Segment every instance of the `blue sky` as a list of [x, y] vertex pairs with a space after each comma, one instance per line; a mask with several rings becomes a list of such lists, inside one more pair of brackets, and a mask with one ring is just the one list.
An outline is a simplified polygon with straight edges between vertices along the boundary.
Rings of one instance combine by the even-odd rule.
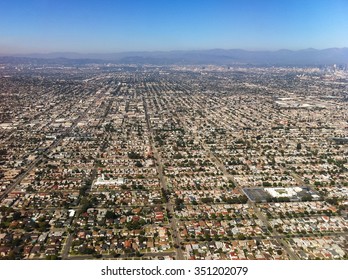
[[0, 53], [19, 53], [69, 51], [86, 53], [90, 52], [149, 51], [187, 50], [221, 48], [229, 49], [240, 48], [251, 50], [303, 49], [311, 47], [320, 49], [332, 47], [348, 47], [348, 0], [225, 0], [124, 0], [19, 0], [0, 0]]

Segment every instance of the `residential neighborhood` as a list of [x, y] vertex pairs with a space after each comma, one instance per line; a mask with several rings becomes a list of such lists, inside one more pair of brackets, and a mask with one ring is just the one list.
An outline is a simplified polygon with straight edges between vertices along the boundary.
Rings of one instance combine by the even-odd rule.
[[0, 259], [88, 259], [231, 260], [347, 259], [348, 205], [348, 86], [348, 70], [343, 67], [285, 67], [168, 65], [164, 66], [125, 64], [89, 64], [76, 66], [4, 63], [0, 65]]

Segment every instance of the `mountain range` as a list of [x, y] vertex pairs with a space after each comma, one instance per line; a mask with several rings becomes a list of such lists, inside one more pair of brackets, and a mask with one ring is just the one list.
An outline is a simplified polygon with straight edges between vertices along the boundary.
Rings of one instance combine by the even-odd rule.
[[86, 54], [69, 52], [60, 52], [43, 54], [41, 53], [14, 55], [4, 55], [0, 58], [0, 62], [4, 62], [15, 59], [24, 62], [48, 60], [52, 62], [75, 62], [79, 64], [94, 63], [103, 63], [144, 64], [166, 65], [175, 64], [205, 64], [228, 65], [242, 64], [261, 65], [314, 65], [337, 64], [348, 64], [348, 48], [332, 48], [319, 50], [310, 48], [295, 51], [284, 49], [276, 51], [251, 51], [240, 49], [219, 49], [203, 50], [181, 51], [163, 51], [141, 52], [98, 53], [90, 53]]

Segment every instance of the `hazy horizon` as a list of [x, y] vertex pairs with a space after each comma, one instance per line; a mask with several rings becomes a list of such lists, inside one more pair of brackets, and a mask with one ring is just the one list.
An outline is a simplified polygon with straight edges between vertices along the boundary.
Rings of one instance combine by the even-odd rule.
[[68, 1], [64, 0], [55, 2], [40, 0], [31, 0], [27, 1], [16, 0], [3, 2], [0, 14], [0, 54], [19, 54], [42, 53], [69, 52], [86, 54], [91, 53], [110, 53], [148, 51], [181, 51], [223, 49], [242, 49], [250, 51], [274, 51], [283, 49], [300, 50], [309, 48], [322, 49], [348, 47], [348, 39], [345, 33], [348, 28], [348, 18], [345, 13], [348, 9], [348, 2], [341, 0], [329, 1], [325, 0], [293, 1], [257, 1], [253, 0], [241, 1], [227, 1], [223, 0], [213, 1], [124, 1]]
[[62, 54], [67, 54], [90, 55], [101, 55], [131, 53], [158, 53], [191, 52], [202, 52], [218, 50], [225, 51], [233, 51], [237, 50], [249, 52], [276, 52], [285, 51], [296, 52], [309, 50], [313, 50], [320, 51], [334, 49], [348, 49], [348, 45], [347, 47], [333, 47], [320, 49], [311, 47], [298, 49], [291, 49], [287, 48], [277, 49], [259, 49], [229, 48], [222, 48], [200, 49], [182, 49], [160, 50], [141, 50], [125, 51], [95, 52], [91, 52], [65, 51], [59, 51], [35, 52], [1, 53], [0, 51], [0, 55], [9, 56], [13, 56], [18, 55], [22, 56], [29, 55], [39, 55]]

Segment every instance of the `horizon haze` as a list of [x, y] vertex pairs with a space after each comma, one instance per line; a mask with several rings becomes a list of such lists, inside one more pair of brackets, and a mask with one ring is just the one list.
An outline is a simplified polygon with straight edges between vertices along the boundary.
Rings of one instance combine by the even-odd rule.
[[19, 63], [30, 63], [35, 62], [73, 64], [106, 63], [137, 64], [144, 64], [163, 65], [178, 64], [182, 65], [186, 64], [199, 65], [207, 64], [224, 65], [244, 64], [259, 65], [295, 65], [300, 66], [332, 64], [344, 65], [348, 63], [348, 48], [332, 48], [320, 50], [311, 48], [296, 51], [286, 50], [284, 49], [276, 51], [249, 51], [241, 49], [221, 49], [182, 51], [141, 52], [94, 53], [87, 54], [72, 52], [63, 52], [27, 54], [10, 56], [0, 56], [0, 63]]
[[250, 51], [274, 51], [284, 49], [298, 50], [310, 48], [323, 49], [348, 47], [348, 39], [346, 32], [348, 25], [346, 14], [348, 10], [348, 2], [340, 0], [330, 1], [323, 0], [315, 1], [257, 1], [253, 0], [241, 1], [160, 1], [101, 1], [64, 1], [55, 2], [36, 0], [24, 1], [4, 1], [0, 14], [0, 32], [1, 36], [0, 53], [4, 55], [62, 52], [93, 53], [110, 53], [144, 51], [166, 51], [181, 50], [186, 51], [216, 49], [242, 49]]

